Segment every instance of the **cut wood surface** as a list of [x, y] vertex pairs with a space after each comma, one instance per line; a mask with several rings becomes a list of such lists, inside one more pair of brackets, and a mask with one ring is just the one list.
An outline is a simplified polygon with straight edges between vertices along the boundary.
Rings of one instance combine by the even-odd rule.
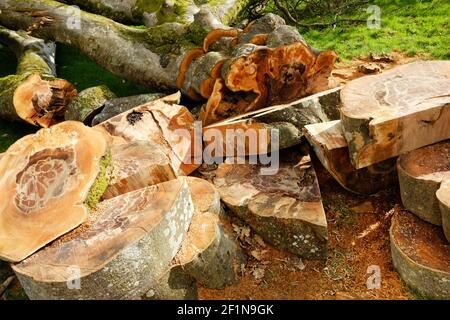
[[389, 159], [365, 168], [355, 169], [351, 163], [348, 149], [348, 145], [343, 134], [340, 120], [335, 121], [306, 125], [304, 128], [305, 135], [314, 150], [315, 154], [322, 164], [336, 180], [339, 184], [349, 191], [360, 194], [372, 194], [384, 189], [390, 188], [397, 183], [396, 164], [396, 159]]
[[[204, 142], [206, 146], [216, 151], [215, 156], [221, 156], [226, 155], [230, 157], [260, 154], [266, 154], [272, 151], [291, 147], [298, 144], [302, 141], [303, 133], [302, 129], [307, 124], [324, 122], [332, 120], [339, 119], [340, 95], [341, 88], [334, 88], [296, 101], [288, 104], [268, 107], [231, 118], [208, 126], [203, 129]], [[230, 144], [234, 136], [221, 141], [215, 138], [219, 132], [226, 138], [227, 132], [232, 131], [236, 138], [241, 134], [246, 146], [239, 150], [237, 144]], [[272, 143], [272, 138], [276, 139], [276, 144]]]
[[51, 241], [81, 224], [88, 218], [88, 206], [94, 205], [106, 188], [110, 163], [107, 141], [103, 134], [78, 122], [67, 121], [47, 129], [42, 129], [33, 135], [29, 135], [19, 140], [10, 147], [0, 161], [0, 188], [2, 192], [2, 200], [0, 204], [0, 259], [17, 262], [25, 258]]
[[112, 92], [105, 86], [101, 85], [83, 90], [78, 95], [67, 107], [65, 114], [65, 120], [71, 120], [83, 122], [89, 125], [94, 116], [98, 111], [104, 105], [107, 100], [112, 99], [117, 96]]
[[442, 183], [440, 189], [437, 191], [436, 196], [439, 202], [440, 210], [441, 208], [442, 224], [443, 229], [446, 237], [450, 244], [450, 178]]
[[130, 142], [139, 140], [152, 142], [161, 146], [170, 159], [173, 167], [177, 175], [187, 175], [196, 169], [199, 165], [192, 163], [194, 136], [194, 118], [187, 108], [175, 103], [180, 98], [180, 94], [178, 93], [164, 98], [147, 103], [120, 114], [104, 122], [99, 124], [95, 127], [116, 138], [116, 143]]
[[405, 210], [395, 213], [392, 221], [392, 225], [390, 230], [391, 250], [394, 265], [403, 280], [417, 293], [424, 297], [431, 299], [450, 299], [450, 245], [446, 240], [440, 228], [423, 221], [414, 215]]
[[438, 200], [436, 194], [441, 185], [442, 181], [450, 179], [450, 140], [448, 140], [412, 151], [400, 156], [398, 160], [397, 168], [399, 176], [400, 188], [403, 205], [410, 211], [426, 221], [436, 225], [442, 225], [442, 218]]
[[16, 74], [0, 78], [0, 117], [7, 120], [16, 121], [25, 121], [33, 125], [47, 127], [63, 120], [66, 107], [77, 94], [75, 87], [65, 80], [56, 78], [55, 53], [56, 45], [52, 42], [46, 42], [41, 39], [34, 38], [23, 31], [16, 32], [0, 26], [0, 41], [6, 44], [16, 55], [18, 62]]
[[232, 212], [244, 220], [264, 239], [281, 249], [287, 250], [302, 257], [316, 259], [327, 258], [327, 223], [316, 176], [309, 157], [303, 157], [282, 155], [279, 171], [268, 175], [261, 175], [261, 169], [265, 166], [249, 164], [220, 164], [214, 174], [212, 180], [219, 191], [222, 200]]
[[137, 141], [128, 143], [112, 145], [111, 150], [113, 173], [113, 178], [105, 192], [102, 196], [103, 199], [107, 199], [163, 182], [177, 178], [169, 158], [160, 145], [147, 141]]
[[145, 188], [101, 202], [89, 216], [88, 222], [20, 263], [12, 267], [30, 299], [137, 299], [142, 297], [163, 274], [179, 250], [188, 230], [194, 210], [187, 183], [184, 177]]
[[197, 299], [197, 285], [213, 289], [222, 289], [227, 285], [234, 284], [237, 280], [237, 272], [244, 260], [243, 255], [236, 243], [225, 232], [219, 219], [219, 214], [221, 210], [220, 195], [213, 185], [203, 179], [188, 177], [188, 182], [193, 201], [195, 212], [186, 238], [180, 250], [169, 268], [164, 275], [152, 289], [147, 292], [147, 298], [156, 299]]
[[341, 115], [343, 130], [349, 145], [350, 155], [352, 162], [356, 168], [361, 168], [421, 147], [445, 140], [450, 138], [450, 61], [427, 61], [403, 65], [379, 75], [369, 76], [352, 81], [345, 86], [341, 93], [342, 103]]

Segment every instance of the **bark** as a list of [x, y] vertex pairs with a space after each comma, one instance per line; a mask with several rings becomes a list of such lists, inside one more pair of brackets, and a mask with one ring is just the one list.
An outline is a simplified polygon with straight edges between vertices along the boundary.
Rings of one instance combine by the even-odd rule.
[[[169, 156], [174, 172], [178, 175], [187, 175], [194, 171], [199, 165], [193, 162], [191, 158], [193, 153], [194, 139], [194, 120], [188, 109], [177, 104], [180, 97], [178, 93], [137, 107], [116, 116], [104, 122], [97, 125], [96, 128], [115, 138], [115, 143], [121, 143], [142, 140], [152, 142], [161, 146], [165, 154]], [[198, 147], [201, 148], [201, 141]]]
[[213, 174], [212, 181], [219, 191], [222, 200], [231, 211], [243, 220], [268, 242], [281, 249], [286, 250], [302, 257], [314, 259], [326, 259], [327, 253], [327, 222], [321, 199], [320, 192], [316, 176], [308, 157], [293, 156], [290, 160], [285, 153], [282, 158], [278, 172], [271, 175], [261, 175], [261, 165], [247, 164], [221, 164]]
[[406, 211], [400, 211], [394, 215], [390, 231], [391, 250], [394, 266], [406, 284], [422, 297], [433, 299], [442, 299], [446, 300], [450, 299], [450, 287], [448, 284], [450, 280], [450, 244], [446, 241], [442, 232], [439, 228], [421, 220], [410, 213]]
[[439, 202], [440, 210], [441, 210], [442, 222], [442, 226], [447, 240], [450, 244], [450, 177], [448, 180], [444, 181], [441, 185], [440, 189], [437, 191], [436, 196]]
[[412, 150], [450, 138], [450, 61], [430, 61], [413, 63], [397, 67], [380, 75], [368, 76], [352, 81], [342, 90], [342, 125], [349, 147], [351, 160], [355, 167], [359, 169]]
[[[241, 156], [261, 154], [266, 154], [270, 152], [288, 148], [301, 143], [303, 136], [302, 130], [306, 124], [326, 122], [332, 120], [339, 119], [340, 95], [341, 88], [335, 88], [293, 102], [285, 105], [274, 106], [265, 108], [228, 119], [208, 126], [203, 129], [203, 139], [206, 147], [216, 150], [215, 156]], [[237, 129], [242, 131], [242, 137], [256, 137], [252, 140], [240, 138], [246, 144], [241, 150], [237, 144], [231, 145], [224, 141], [213, 139], [217, 131], [221, 132], [222, 136], [226, 138], [227, 130], [233, 130], [239, 137]], [[271, 143], [272, 138], [276, 138], [276, 144]]]
[[[10, 147], [0, 161], [0, 174], [3, 178], [0, 182], [4, 200], [0, 212], [0, 259], [17, 262], [22, 260], [43, 246], [86, 221], [88, 214], [88, 208], [96, 203], [106, 187], [109, 177], [110, 164], [108, 160], [108, 144], [103, 134], [91, 128], [86, 127], [80, 123], [68, 121], [54, 126], [50, 129], [42, 129], [33, 135], [29, 135], [19, 140]], [[61, 213], [64, 213], [64, 219], [61, 219]]]
[[94, 126], [111, 118], [117, 115], [141, 105], [163, 98], [165, 95], [161, 93], [156, 93], [152, 94], [145, 94], [127, 97], [118, 98], [106, 100], [101, 108], [101, 110], [92, 120], [91, 124]]
[[139, 29], [125, 26], [103, 17], [83, 12], [79, 13], [79, 24], [74, 26], [66, 23], [73, 20], [73, 9], [50, 0], [37, 0], [30, 3], [20, 0], [9, 0], [1, 5], [0, 23], [10, 27], [32, 30], [34, 34], [73, 46], [101, 65], [122, 77], [146, 86], [157, 88], [178, 88], [193, 99], [208, 100], [202, 120], [206, 124], [271, 105], [294, 101], [299, 98], [324, 90], [328, 88], [328, 78], [337, 56], [331, 51], [320, 52], [308, 46], [296, 29], [285, 25], [284, 19], [270, 14], [256, 21], [244, 30], [227, 28], [222, 24], [207, 10], [202, 10], [197, 13], [193, 24], [167, 23], [149, 29]]
[[194, 14], [198, 12], [201, 8], [207, 8], [213, 13], [215, 17], [225, 24], [233, 20], [240, 12], [247, 1], [227, 0], [214, 1], [210, 0], [203, 1], [198, 5], [194, 0], [158, 0], [154, 1], [134, 0], [62, 0], [63, 3], [80, 6], [84, 10], [104, 16], [116, 21], [127, 24], [144, 24], [149, 27], [168, 22], [189, 23], [194, 20]]
[[401, 197], [404, 207], [422, 219], [430, 223], [437, 225], [442, 225], [442, 218], [438, 200], [436, 197], [436, 193], [444, 180], [450, 179], [450, 141], [446, 141], [412, 151], [400, 156], [398, 160], [397, 167], [399, 177]]
[[78, 96], [68, 105], [65, 114], [65, 120], [70, 120], [79, 121], [89, 125], [96, 112], [104, 105], [107, 100], [112, 99], [116, 97], [114, 93], [110, 91], [107, 87], [102, 85], [100, 86], [89, 88], [80, 92]]
[[[185, 237], [193, 215], [193, 205], [185, 178], [181, 178], [135, 191], [104, 201], [97, 206], [95, 214], [91, 214], [89, 223], [62, 238], [20, 263], [12, 267], [30, 299], [140, 299], [159, 278], [177, 253]], [[78, 284], [78, 289], [73, 288]]]
[[9, 30], [0, 26], [0, 41], [10, 47], [17, 57], [18, 63], [16, 74], [0, 78], [0, 117], [12, 121], [25, 121], [31, 124], [46, 127], [60, 121], [63, 117], [66, 105], [76, 96], [76, 90], [74, 86], [65, 80], [56, 78], [55, 57], [55, 50], [56, 46], [53, 42], [49, 42], [29, 36], [23, 31], [18, 32]]
[[113, 178], [108, 187], [102, 196], [102, 199], [109, 199], [133, 191], [177, 178], [168, 156], [160, 145], [147, 141], [136, 141], [131, 143], [117, 144], [112, 146], [111, 151], [113, 171]]
[[147, 297], [153, 299], [192, 299], [197, 298], [197, 285], [213, 289], [222, 289], [227, 285], [235, 284], [238, 278], [237, 271], [244, 261], [243, 254], [237, 245], [225, 232], [219, 220], [219, 214], [221, 210], [220, 196], [214, 186], [204, 180], [196, 178], [188, 178], [195, 211], [187, 236], [180, 250], [167, 271], [157, 284], [147, 293]]
[[348, 145], [342, 132], [341, 122], [337, 120], [335, 121], [306, 125], [304, 129], [305, 135], [314, 150], [315, 154], [322, 164], [341, 186], [350, 191], [359, 194], [373, 194], [381, 190], [389, 188], [396, 184], [398, 180], [396, 172], [396, 159], [389, 159], [362, 169], [355, 169], [351, 163], [348, 150]]

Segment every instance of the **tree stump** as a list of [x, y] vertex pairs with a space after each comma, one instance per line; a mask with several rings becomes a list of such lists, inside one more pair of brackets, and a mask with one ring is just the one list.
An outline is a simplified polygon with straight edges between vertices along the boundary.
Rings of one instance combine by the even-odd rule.
[[390, 231], [391, 249], [392, 257], [394, 265], [403, 280], [417, 293], [421, 296], [431, 299], [450, 299], [450, 245], [446, 240], [440, 228], [423, 221], [414, 215], [404, 210], [394, 214]]
[[408, 64], [400, 66], [379, 75], [369, 76], [354, 80], [347, 84], [341, 92], [342, 104], [341, 115], [344, 134], [349, 146], [350, 157], [354, 166], [359, 169], [399, 155], [406, 152], [450, 138], [450, 61], [428, 61]]
[[101, 202], [90, 215], [87, 223], [69, 233], [20, 263], [13, 265], [13, 269], [30, 299], [138, 299], [147, 292], [162, 275], [179, 250], [188, 230], [194, 211], [188, 185], [184, 177], [141, 189]]
[[314, 259], [325, 259], [327, 255], [327, 223], [315, 172], [308, 157], [300, 157], [294, 156], [290, 159], [282, 155], [283, 160], [280, 164], [279, 170], [271, 175], [261, 175], [261, 170], [265, 166], [257, 164], [220, 164], [214, 174], [212, 181], [219, 191], [222, 200], [230, 210], [247, 223], [262, 237], [268, 242], [283, 250], [287, 250], [302, 257]]
[[399, 176], [400, 188], [403, 205], [410, 211], [422, 219], [430, 223], [437, 225], [442, 225], [442, 217], [438, 199], [437, 200], [436, 194], [443, 180], [450, 179], [450, 140], [441, 142], [412, 151], [400, 156], [397, 164], [397, 168]]
[[14, 143], [4, 154], [0, 162], [0, 187], [3, 193], [0, 211], [0, 259], [17, 262], [22, 260], [43, 246], [86, 221], [88, 214], [88, 208], [94, 206], [108, 185], [111, 162], [107, 141], [102, 133], [77, 122], [67, 121], [46, 129], [42, 129], [35, 134], [26, 136]]
[[351, 163], [348, 150], [348, 145], [342, 132], [341, 121], [337, 120], [335, 121], [306, 125], [304, 129], [305, 135], [309, 142], [312, 146], [317, 157], [322, 164], [341, 186], [350, 191], [359, 194], [372, 194], [384, 189], [391, 187], [397, 183], [396, 164], [396, 159], [388, 159], [382, 162], [360, 169], [355, 169]]

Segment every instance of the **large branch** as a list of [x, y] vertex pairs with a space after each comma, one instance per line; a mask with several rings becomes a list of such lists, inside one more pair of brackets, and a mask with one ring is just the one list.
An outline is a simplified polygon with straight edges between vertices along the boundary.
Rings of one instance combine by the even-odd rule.
[[55, 55], [55, 44], [28, 35], [22, 31], [18, 32], [10, 30], [0, 26], [0, 41], [6, 44], [16, 55], [18, 62], [16, 74], [0, 78], [0, 117], [6, 119], [14, 121], [23, 120], [33, 124], [40, 125], [46, 127], [56, 122], [63, 117], [66, 106], [76, 94], [74, 86], [64, 80], [56, 78]]

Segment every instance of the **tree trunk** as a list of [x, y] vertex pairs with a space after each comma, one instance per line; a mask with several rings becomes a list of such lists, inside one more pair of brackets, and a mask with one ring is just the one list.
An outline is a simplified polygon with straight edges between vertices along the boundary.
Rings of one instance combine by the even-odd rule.
[[395, 267], [403, 280], [418, 294], [422, 297], [430, 299], [442, 299], [446, 300], [450, 299], [450, 244], [446, 241], [442, 232], [439, 228], [421, 220], [407, 211], [400, 211], [393, 216], [390, 234], [392, 259]]
[[407, 64], [388, 71], [380, 75], [368, 76], [352, 81], [344, 87], [341, 95], [343, 106], [341, 110], [343, 131], [348, 142], [352, 162], [357, 169], [362, 168], [409, 151], [450, 138], [450, 61], [430, 61]]
[[241, 11], [247, 1], [229, 0], [210, 0], [202, 1], [202, 5], [198, 6], [194, 0], [158, 0], [154, 1], [134, 0], [62, 0], [63, 3], [80, 6], [84, 10], [104, 16], [116, 21], [127, 24], [144, 24], [149, 27], [168, 22], [189, 23], [194, 20], [194, 14], [200, 10], [200, 7], [206, 8], [212, 12], [217, 19], [226, 24], [234, 19]]
[[446, 238], [450, 244], [450, 178], [449, 178], [442, 183], [440, 189], [437, 191], [436, 196], [439, 202], [440, 210], [441, 208], [442, 221], [442, 225]]
[[10, 47], [17, 57], [18, 63], [16, 75], [12, 75], [0, 78], [0, 117], [7, 120], [18, 121], [25, 121], [31, 124], [47, 127], [63, 119], [65, 108], [70, 101], [76, 96], [76, 90], [74, 86], [68, 82], [64, 80], [56, 78], [55, 57], [55, 44], [51, 42], [44, 42], [43, 40], [32, 37], [23, 32], [17, 32], [9, 30], [0, 26], [0, 41]]
[[450, 140], [415, 150], [400, 156], [398, 160], [397, 168], [399, 176], [400, 188], [402, 201], [405, 208], [427, 222], [437, 225], [442, 225], [442, 218], [438, 200], [436, 197], [436, 193], [444, 180], [450, 179]]
[[287, 250], [302, 257], [314, 259], [327, 259], [327, 222], [321, 199], [320, 192], [316, 176], [308, 157], [298, 157], [294, 156], [290, 159], [284, 154], [277, 173], [270, 175], [261, 175], [261, 165], [247, 164], [220, 164], [213, 174], [212, 181], [219, 191], [222, 200], [232, 212], [245, 221], [262, 237], [268, 242], [281, 249]]
[[[276, 151], [294, 146], [301, 143], [303, 135], [302, 130], [306, 124], [325, 122], [339, 118], [340, 96], [340, 92], [341, 88], [336, 88], [295, 101], [285, 105], [274, 106], [261, 109], [234, 117], [208, 126], [203, 129], [203, 140], [206, 148], [214, 151], [214, 156], [219, 157], [234, 157], [250, 155], [266, 154], [272, 151]], [[244, 147], [234, 144], [228, 143], [234, 139], [239, 139], [246, 144]], [[219, 132], [222, 137], [226, 137], [226, 141], [217, 137]], [[272, 138], [276, 139], [276, 144], [272, 143]], [[234, 137], [227, 137], [232, 132]], [[244, 139], [245, 137], [249, 138], [254, 137], [253, 139]], [[238, 130], [241, 130], [241, 136]]]
[[68, 24], [74, 20], [72, 8], [50, 0], [36, 0], [31, 3], [21, 0], [9, 0], [0, 5], [0, 23], [13, 28], [29, 29], [36, 35], [73, 46], [101, 65], [122, 77], [146, 86], [157, 88], [179, 88], [184, 93], [195, 99], [209, 99], [202, 120], [206, 124], [271, 105], [294, 101], [299, 98], [324, 90], [328, 88], [328, 79], [336, 58], [334, 52], [327, 51], [321, 52], [308, 46], [295, 28], [286, 26], [284, 20], [277, 16], [270, 14], [252, 23], [244, 30], [228, 28], [218, 22], [208, 10], [202, 10], [195, 15], [195, 21], [188, 26], [177, 23], [168, 23], [147, 29], [139, 29], [125, 26], [103, 17], [83, 12], [79, 14], [79, 23]]
[[137, 299], [142, 297], [158, 280], [177, 253], [186, 235], [194, 212], [188, 186], [184, 177], [125, 194], [102, 202], [96, 207], [96, 211], [90, 215], [88, 223], [54, 242], [49, 246], [20, 263], [12, 266], [27, 294], [31, 299]]
[[[107, 142], [103, 134], [78, 122], [67, 121], [54, 126], [50, 129], [42, 129], [33, 135], [29, 135], [19, 140], [10, 147], [0, 161], [0, 186], [3, 193], [0, 214], [0, 258], [4, 260], [18, 262], [52, 241], [86, 221], [88, 214], [88, 208], [94, 206], [104, 191], [109, 181], [110, 160]], [[60, 217], [64, 212], [64, 218]]]
[[350, 191], [359, 194], [372, 194], [384, 189], [391, 187], [397, 183], [396, 164], [396, 159], [389, 159], [362, 169], [355, 169], [351, 163], [348, 150], [348, 145], [343, 135], [340, 120], [328, 122], [313, 124], [305, 126], [305, 135], [314, 150], [316, 155], [322, 164], [341, 186]]

